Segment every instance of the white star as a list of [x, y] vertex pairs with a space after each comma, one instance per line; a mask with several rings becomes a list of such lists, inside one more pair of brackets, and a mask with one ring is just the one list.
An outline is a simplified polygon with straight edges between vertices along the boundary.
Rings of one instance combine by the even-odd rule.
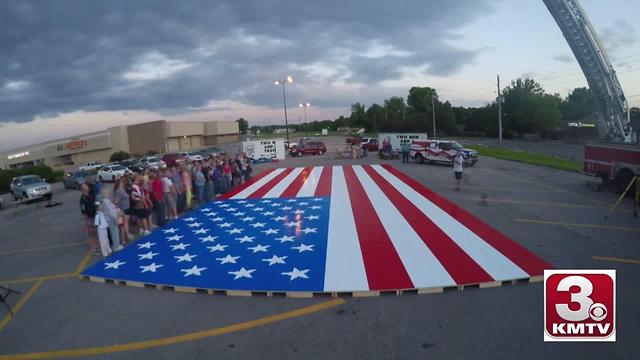
[[217, 245], [208, 247], [206, 248], [210, 250], [210, 252], [219, 251], [224, 251], [225, 249], [228, 245], [215, 244]]
[[253, 204], [248, 204], [244, 206], [248, 208], [255, 207], [255, 205]]
[[237, 201], [237, 203], [242, 204], [244, 204], [248, 202], [244, 200], [239, 200], [241, 201]]
[[315, 215], [312, 215], [305, 217], [306, 219], [311, 220], [315, 220], [320, 218], [319, 216]]
[[320, 206], [314, 205], [309, 208], [315, 210], [317, 209], [321, 209], [322, 207]]
[[285, 220], [288, 218], [285, 216], [277, 216], [279, 217], [271, 218], [275, 221], [280, 221]]
[[263, 227], [267, 224], [264, 223], [259, 222], [255, 223], [249, 225], [255, 228], [259, 227]]
[[147, 252], [149, 253], [142, 254], [138, 254], [139, 258], [139, 260], [147, 259], [151, 259], [155, 256], [159, 254], [158, 253], [154, 253], [151, 251]]
[[205, 228], [199, 228], [201, 229], [193, 230], [194, 234], [204, 234], [208, 232], [210, 230]]
[[218, 222], [223, 220], [225, 219], [221, 217], [217, 217], [215, 218], [209, 219], [214, 222]]
[[305, 211], [299, 209], [294, 212], [296, 214], [303, 214], [304, 212]]
[[322, 199], [320, 198], [315, 198], [311, 200], [317, 202], [319, 201], [322, 201]]
[[245, 217], [240, 220], [247, 222], [245, 221], [252, 221], [256, 218], [252, 217]]
[[295, 199], [290, 199], [285, 202], [292, 203], [298, 201]]
[[229, 207], [231, 205], [229, 204], [222, 204], [218, 206], [224, 208], [226, 207]]
[[192, 275], [200, 276], [201, 275], [201, 271], [203, 271], [207, 269], [206, 267], [198, 268], [195, 264], [192, 268], [188, 269], [181, 269], [181, 271], [185, 272], [185, 277]]
[[224, 222], [226, 223], [218, 224], [219, 227], [224, 228], [229, 227], [234, 224], [232, 223]]
[[221, 204], [225, 201], [215, 201], [214, 204]]
[[235, 228], [230, 230], [225, 230], [230, 234], [238, 234], [242, 232], [244, 230], [239, 228]]
[[272, 207], [278, 207], [282, 205], [283, 204], [276, 203], [271, 204]]
[[197, 219], [193, 217], [187, 217], [189, 218], [185, 218], [182, 220], [189, 222], [195, 221]]
[[282, 224], [286, 226], [288, 227], [291, 227], [296, 226], [300, 224], [299, 222], [289, 222], [287, 223]]
[[271, 203], [272, 201], [273, 200], [266, 199], [261, 201], [263, 203]]
[[221, 262], [221, 266], [223, 264], [229, 263], [233, 263], [235, 264], [237, 259], [241, 257], [239, 256], [234, 256], [228, 255], [225, 257], [221, 258], [217, 258], [215, 259]]
[[165, 234], [170, 233], [174, 233], [179, 229], [171, 227], [173, 228], [165, 229], [163, 229], [163, 231]]
[[150, 249], [150, 247], [156, 244], [157, 243], [153, 243], [148, 241], [145, 243], [137, 244], [138, 248], [141, 249], [145, 248]]
[[126, 264], [126, 262], [122, 262], [119, 260], [118, 260], [114, 262], [105, 262], [105, 270], [108, 269], [116, 269], [116, 270], [122, 265]]
[[308, 202], [302, 202], [298, 203], [299, 206], [306, 205], [308, 205]]
[[244, 235], [246, 236], [244, 236], [240, 238], [237, 238], [235, 239], [240, 241], [240, 243], [249, 242], [253, 242], [253, 239], [256, 237], [251, 237]]
[[199, 210], [202, 212], [209, 212], [213, 210], [209, 208], [208, 208], [203, 208]]
[[148, 272], [148, 271], [153, 272], [155, 273], [157, 269], [163, 266], [164, 265], [156, 265], [155, 262], [151, 264], [146, 266], [140, 266], [141, 270], [142, 269], [141, 273]]
[[305, 233], [305, 234], [312, 233], [317, 233], [317, 228], [310, 228], [308, 227], [301, 230], [301, 231]]
[[190, 244], [180, 243], [181, 244], [173, 245], [169, 245], [171, 246], [173, 251], [178, 250], [185, 250], [187, 246], [190, 246]]
[[252, 210], [257, 211], [262, 211], [265, 209], [261, 207], [257, 207]]
[[282, 207], [281, 210], [283, 210], [287, 211], [292, 209], [292, 207], [288, 206], [284, 206], [286, 207]]
[[215, 216], [219, 213], [215, 212], [209, 212], [204, 215], [210, 217], [212, 216]]
[[226, 211], [231, 212], [235, 212], [239, 209], [235, 208], [232, 207], [230, 208], [225, 209]]
[[288, 242], [293, 242], [294, 240], [294, 236], [287, 236], [285, 235], [279, 238], [276, 238], [276, 240], [280, 240], [281, 243]]
[[286, 256], [279, 257], [275, 255], [274, 255], [270, 258], [261, 259], [263, 260], [261, 261], [269, 262], [269, 266], [271, 266], [275, 264], [285, 264], [284, 258], [285, 259], [288, 257]]
[[314, 245], [307, 245], [303, 243], [300, 244], [300, 245], [296, 247], [292, 247], [292, 249], [296, 249], [300, 253], [307, 251], [313, 251], [313, 249]]
[[189, 227], [199, 227], [203, 224], [198, 222], [194, 222], [187, 225]]
[[274, 212], [268, 211], [266, 212], [264, 212], [263, 215], [266, 216], [270, 216], [275, 214]]
[[277, 234], [278, 232], [278, 230], [276, 229], [270, 228], [268, 229], [260, 232], [262, 232], [266, 234], [266, 235], [273, 234]]
[[185, 254], [180, 256], [174, 256], [174, 258], [176, 258], [178, 263], [181, 262], [185, 261], [190, 262], [193, 260], [191, 259], [198, 256], [196, 255], [191, 255], [188, 253]]
[[253, 253], [262, 252], [267, 252], [267, 250], [270, 245], [266, 245], [266, 246], [258, 244], [259, 245], [257, 245], [253, 247], [249, 247], [247, 248], [253, 251]]
[[182, 238], [184, 237], [180, 235], [173, 235], [175, 236], [167, 237], [168, 242], [169, 241], [178, 241]]
[[202, 237], [200, 239], [203, 243], [206, 242], [216, 242], [214, 241], [218, 238], [217, 236], [213, 236], [209, 235], [210, 236]]
[[288, 272], [284, 272], [280, 274], [284, 275], [289, 276], [291, 281], [297, 278], [300, 278], [306, 279], [310, 278], [306, 275], [309, 270], [310, 269], [300, 270], [294, 267], [292, 271]]
[[231, 215], [238, 216], [242, 216], [246, 214], [245, 212], [237, 212]]
[[243, 267], [240, 269], [241, 270], [228, 272], [228, 274], [234, 275], [234, 280], [236, 280], [240, 278], [252, 278], [252, 276], [251, 274], [257, 269], [250, 269], [248, 270]]

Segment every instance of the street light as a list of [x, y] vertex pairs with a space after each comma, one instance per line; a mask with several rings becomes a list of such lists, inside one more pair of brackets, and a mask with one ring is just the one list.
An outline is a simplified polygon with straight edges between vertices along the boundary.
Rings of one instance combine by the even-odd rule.
[[304, 103], [300, 103], [299, 106], [301, 108], [304, 110], [304, 114], [305, 124], [307, 121], [307, 117], [306, 108], [312, 105], [308, 102]]
[[283, 99], [283, 103], [285, 119], [285, 129], [286, 131], [287, 147], [289, 143], [288, 119], [287, 114], [286, 97], [285, 86], [286, 83], [291, 83], [293, 82], [293, 78], [291, 76], [287, 76], [284, 80], [274, 80], [274, 84], [277, 85], [282, 85]]

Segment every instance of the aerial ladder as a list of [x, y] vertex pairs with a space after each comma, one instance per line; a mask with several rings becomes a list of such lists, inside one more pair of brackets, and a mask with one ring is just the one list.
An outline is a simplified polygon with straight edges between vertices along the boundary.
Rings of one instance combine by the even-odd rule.
[[600, 139], [615, 143], [629, 144], [637, 142], [639, 129], [633, 129], [630, 120], [629, 106], [615, 72], [597, 35], [583, 8], [577, 0], [543, 0], [546, 6], [560, 28], [582, 70], [599, 108], [598, 132]]

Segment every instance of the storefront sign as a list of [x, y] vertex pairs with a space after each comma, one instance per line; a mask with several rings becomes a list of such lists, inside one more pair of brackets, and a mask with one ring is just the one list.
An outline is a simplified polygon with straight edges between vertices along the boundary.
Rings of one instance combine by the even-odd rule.
[[24, 151], [26, 152], [15, 153], [17, 154], [11, 154], [6, 157], [10, 160], [19, 158], [24, 157], [30, 155], [29, 151]]
[[63, 144], [59, 144], [57, 145], [57, 149], [58, 151], [71, 150], [76, 150], [83, 149], [88, 146], [88, 144], [87, 140], [73, 140], [71, 141]]

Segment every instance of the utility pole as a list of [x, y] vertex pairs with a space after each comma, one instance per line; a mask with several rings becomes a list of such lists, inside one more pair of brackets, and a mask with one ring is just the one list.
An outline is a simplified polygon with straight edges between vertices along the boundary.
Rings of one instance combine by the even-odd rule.
[[433, 139], [436, 139], [436, 125], [435, 110], [434, 91], [432, 88], [431, 98], [432, 102], [432, 110], [433, 128]]
[[497, 77], [497, 87], [498, 95], [497, 99], [498, 107], [498, 130], [499, 142], [499, 146], [502, 146], [502, 112], [501, 108], [502, 98], [500, 87], [500, 79], [498, 74]]

